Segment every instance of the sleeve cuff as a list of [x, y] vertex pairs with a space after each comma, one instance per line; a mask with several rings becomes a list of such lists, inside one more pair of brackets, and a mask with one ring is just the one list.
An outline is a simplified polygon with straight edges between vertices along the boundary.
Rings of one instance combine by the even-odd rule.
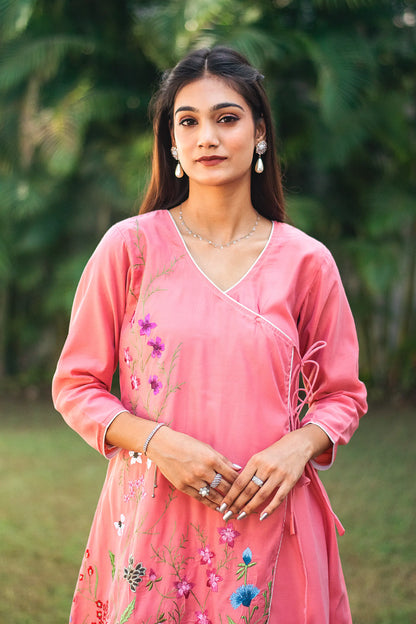
[[103, 436], [103, 454], [105, 458], [109, 460], [115, 456], [120, 450], [120, 448], [109, 444], [106, 441], [106, 437], [108, 429], [116, 417], [127, 410], [124, 409], [117, 412], [110, 420], [105, 428]]
[[330, 469], [335, 461], [337, 446], [332, 437], [323, 425], [312, 420], [304, 424], [313, 424], [319, 427], [328, 437], [331, 440], [332, 446], [322, 453], [313, 459], [310, 460], [310, 463], [315, 469], [323, 471]]

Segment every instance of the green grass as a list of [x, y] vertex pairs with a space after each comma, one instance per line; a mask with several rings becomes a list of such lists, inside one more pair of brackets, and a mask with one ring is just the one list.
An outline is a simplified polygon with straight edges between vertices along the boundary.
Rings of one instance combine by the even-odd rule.
[[[67, 623], [72, 594], [87, 536], [106, 468], [106, 461], [91, 449], [68, 428], [48, 403], [2, 402], [0, 428], [0, 622], [15, 624], [63, 624]], [[416, 620], [416, 454], [415, 450], [416, 422], [414, 410], [374, 407], [349, 445], [340, 449], [335, 466], [322, 475], [335, 509], [348, 531], [339, 541], [355, 624], [414, 624]]]

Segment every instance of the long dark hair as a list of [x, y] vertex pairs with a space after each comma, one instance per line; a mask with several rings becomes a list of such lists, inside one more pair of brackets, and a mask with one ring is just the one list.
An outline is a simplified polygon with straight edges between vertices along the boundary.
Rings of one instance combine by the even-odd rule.
[[[173, 108], [176, 95], [182, 87], [208, 74], [222, 78], [244, 98], [250, 106], [255, 123], [262, 117], [265, 123], [268, 149], [262, 157], [264, 164], [264, 173], [256, 174], [252, 166], [251, 185], [251, 200], [254, 207], [260, 214], [269, 219], [280, 221], [285, 220], [285, 211], [280, 169], [277, 158], [275, 135], [269, 101], [262, 85], [263, 76], [240, 53], [225, 47], [215, 47], [211, 49], [202, 49], [192, 52], [177, 64], [174, 68], [163, 75], [160, 87], [152, 101], [154, 139], [152, 174], [148, 189], [139, 212], [144, 213], [160, 209], [169, 209], [181, 203], [189, 196], [189, 180], [186, 174], [181, 178], [176, 178], [174, 174], [175, 162], [170, 151], [172, 144], [170, 130], [173, 119]], [[258, 158], [254, 153], [253, 162]]]

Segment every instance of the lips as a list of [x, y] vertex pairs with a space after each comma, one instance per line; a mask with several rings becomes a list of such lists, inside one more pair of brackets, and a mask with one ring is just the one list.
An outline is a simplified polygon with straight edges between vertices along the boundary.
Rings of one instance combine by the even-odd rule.
[[225, 160], [226, 160], [226, 157], [222, 157], [217, 155], [214, 155], [210, 156], [204, 156], [196, 160], [198, 162], [206, 166], [213, 166], [219, 164]]

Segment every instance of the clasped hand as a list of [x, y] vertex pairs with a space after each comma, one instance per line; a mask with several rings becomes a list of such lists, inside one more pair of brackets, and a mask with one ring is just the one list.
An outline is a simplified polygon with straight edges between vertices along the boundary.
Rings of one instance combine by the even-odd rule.
[[[310, 429], [316, 429], [328, 440], [327, 436], [315, 426], [308, 426], [302, 429], [290, 432], [274, 444], [252, 456], [244, 468], [240, 468], [207, 444], [189, 436], [163, 427], [158, 434], [157, 444], [153, 444], [147, 455], [155, 462], [162, 473], [177, 489], [199, 500], [208, 507], [225, 512], [225, 520], [234, 517], [241, 519], [257, 511], [269, 499], [267, 506], [263, 509], [259, 519], [263, 519], [273, 513], [284, 500], [301, 476], [306, 464], [314, 454], [313, 436], [317, 434]], [[217, 474], [222, 476], [219, 486], [209, 488], [208, 496], [202, 497], [199, 489], [211, 484]]]

